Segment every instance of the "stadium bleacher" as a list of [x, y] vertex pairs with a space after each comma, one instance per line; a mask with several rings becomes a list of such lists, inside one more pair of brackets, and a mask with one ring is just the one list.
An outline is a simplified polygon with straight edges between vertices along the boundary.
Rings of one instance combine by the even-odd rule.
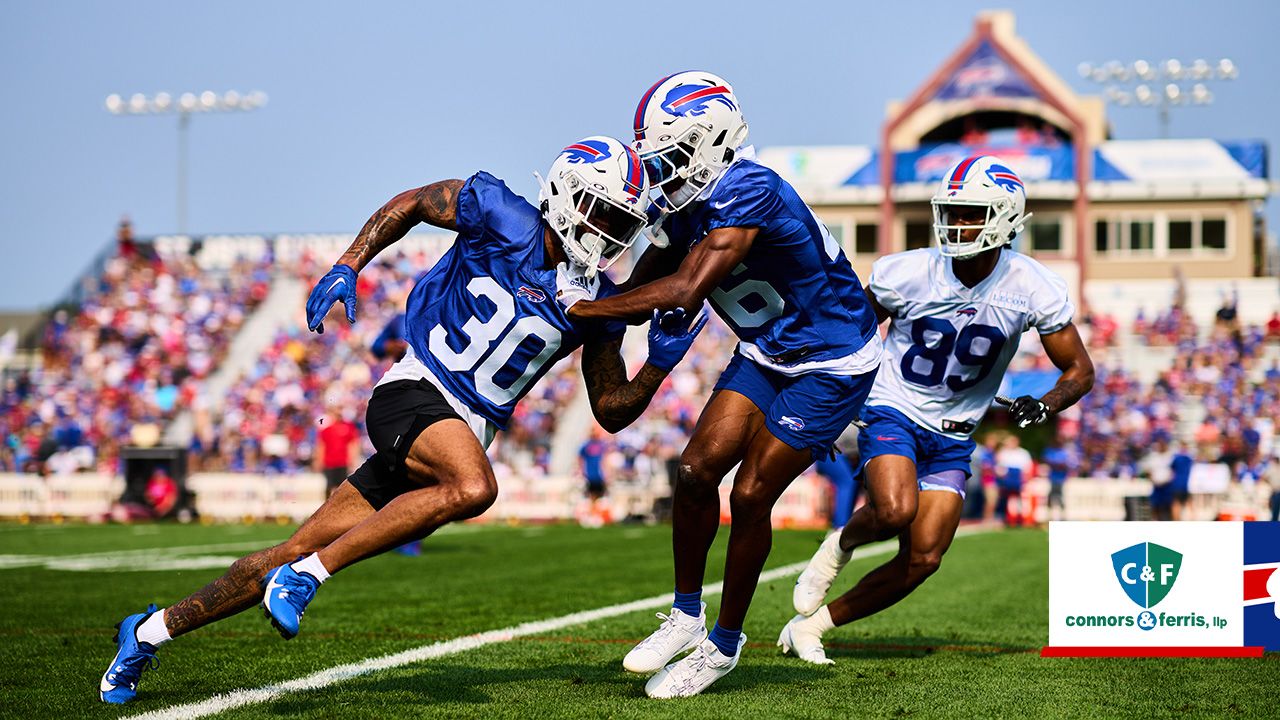
[[[121, 447], [159, 443], [187, 414], [192, 467], [196, 472], [299, 476], [311, 473], [320, 417], [342, 413], [360, 425], [371, 388], [392, 361], [375, 358], [369, 348], [385, 322], [399, 312], [418, 275], [440, 256], [440, 242], [409, 244], [389, 251], [360, 275], [360, 322], [331, 322], [322, 336], [306, 332], [301, 304], [271, 320], [271, 335], [214, 398], [206, 382], [227, 360], [232, 342], [277, 283], [304, 285], [323, 268], [325, 251], [306, 241], [248, 242], [236, 238], [230, 245], [122, 246], [80, 284], [81, 305], [57, 311], [46, 325], [39, 368], [7, 374], [0, 390], [0, 472], [117, 474]], [[1233, 485], [1277, 484], [1273, 434], [1280, 419], [1280, 314], [1262, 322], [1243, 323], [1230, 294], [1221, 295], [1218, 311], [1201, 323], [1179, 304], [1182, 296], [1175, 286], [1168, 306], [1135, 305], [1127, 311], [1082, 314], [1080, 321], [1099, 370], [1097, 387], [1068, 418], [1083, 477], [1117, 480], [1140, 479], [1142, 457], [1157, 438], [1186, 443], [1201, 463], [1225, 465]], [[489, 452], [505, 488], [495, 512], [528, 518], [518, 500], [550, 494], [550, 503], [570, 507], [577, 502], [576, 451], [591, 429], [576, 354], [555, 367], [518, 409]], [[608, 440], [606, 460], [621, 516], [649, 511], [655, 500], [669, 493], [670, 470], [736, 341], [724, 325], [714, 318], [684, 362], [671, 374], [639, 422]], [[1011, 368], [1012, 374], [1054, 374], [1033, 333], [1027, 335]], [[632, 335], [625, 346], [632, 371], [643, 358], [643, 338]], [[808, 492], [822, 483], [810, 473], [802, 481]]]

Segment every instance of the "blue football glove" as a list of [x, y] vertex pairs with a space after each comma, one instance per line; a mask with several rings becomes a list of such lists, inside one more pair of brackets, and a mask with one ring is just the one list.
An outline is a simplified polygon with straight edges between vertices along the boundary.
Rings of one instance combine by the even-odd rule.
[[335, 302], [341, 301], [345, 306], [347, 318], [350, 324], [355, 322], [357, 295], [356, 289], [357, 279], [356, 273], [351, 267], [337, 263], [313, 288], [308, 298], [306, 307], [309, 330], [320, 333], [324, 332], [323, 321]]
[[682, 360], [695, 339], [707, 322], [708, 317], [705, 311], [699, 313], [696, 318], [690, 318], [682, 307], [664, 312], [654, 310], [648, 333], [648, 363], [669, 373]]

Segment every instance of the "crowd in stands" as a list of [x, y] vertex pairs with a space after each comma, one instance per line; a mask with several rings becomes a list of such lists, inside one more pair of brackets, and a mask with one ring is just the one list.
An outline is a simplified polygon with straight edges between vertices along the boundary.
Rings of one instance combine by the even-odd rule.
[[[97, 272], [83, 278], [79, 304], [55, 311], [46, 327], [38, 369], [4, 375], [0, 389], [0, 472], [118, 472], [122, 446], [157, 442], [180, 411], [193, 410], [192, 470], [291, 473], [319, 470], [318, 434], [325, 419], [356, 426], [362, 455], [372, 452], [363, 429], [365, 407], [373, 386], [394, 360], [371, 351], [385, 325], [400, 313], [417, 277], [436, 261], [439, 251], [393, 247], [359, 275], [360, 320], [353, 326], [334, 315], [323, 334], [307, 333], [301, 304], [245, 374], [220, 398], [210, 397], [203, 383], [218, 367], [247, 317], [269, 292], [276, 266], [269, 254], [257, 262], [239, 261], [224, 272], [205, 271], [186, 253], [159, 258], [150, 247], [134, 244], [125, 224], [117, 248]], [[1095, 357], [1096, 386], [1076, 409], [1059, 420], [1059, 436], [1067, 441], [1046, 464], [1069, 467], [1070, 474], [1102, 478], [1149, 477], [1152, 447], [1228, 467], [1237, 483], [1280, 486], [1276, 436], [1280, 415], [1280, 310], [1264, 324], [1242, 324], [1232, 298], [1225, 298], [1210, 328], [1196, 325], [1178, 291], [1168, 307], [1152, 314], [1141, 310], [1127, 326], [1105, 312], [1083, 313], [1078, 323]], [[607, 441], [608, 465], [620, 481], [669, 474], [737, 341], [724, 324], [714, 317], [683, 362], [671, 373], [640, 420]], [[511, 423], [489, 450], [496, 463], [518, 473], [549, 473], [556, 425], [582, 388], [577, 354], [554, 367], [517, 408]], [[1146, 347], [1170, 359], [1152, 382], [1145, 382], [1113, 352], [1121, 343]], [[1053, 370], [1031, 332], [1010, 369], [1015, 372]], [[307, 287], [329, 262], [305, 252], [288, 270]], [[633, 373], [643, 359], [642, 344], [626, 348]]]
[[163, 259], [134, 245], [127, 223], [122, 223], [120, 242], [99, 273], [84, 277], [79, 307], [57, 309], [46, 326], [39, 369], [6, 377], [0, 396], [0, 470], [34, 472], [117, 471], [122, 446], [158, 442], [166, 425], [199, 394], [200, 383], [217, 367], [248, 314], [266, 295], [271, 284], [267, 263], [240, 262], [227, 273], [205, 273], [188, 255]]

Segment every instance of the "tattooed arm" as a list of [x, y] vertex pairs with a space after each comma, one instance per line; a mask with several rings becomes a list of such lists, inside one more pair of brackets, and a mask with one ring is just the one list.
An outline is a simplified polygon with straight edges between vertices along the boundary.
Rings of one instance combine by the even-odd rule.
[[1062, 373], [1055, 386], [1040, 399], [1054, 414], [1072, 405], [1091, 390], [1094, 380], [1094, 366], [1073, 323], [1059, 330], [1042, 336], [1041, 340], [1049, 358]]
[[450, 230], [456, 229], [456, 213], [457, 197], [464, 184], [463, 180], [451, 179], [434, 183], [401, 193], [390, 200], [369, 219], [351, 245], [338, 261], [359, 272], [381, 251], [405, 236], [412, 227], [423, 222]]
[[626, 375], [626, 368], [621, 355], [621, 339], [603, 341], [591, 341], [583, 346], [582, 368], [593, 413], [601, 426], [610, 433], [616, 433], [628, 426], [640, 416], [669, 372], [646, 362], [634, 378], [628, 381]]

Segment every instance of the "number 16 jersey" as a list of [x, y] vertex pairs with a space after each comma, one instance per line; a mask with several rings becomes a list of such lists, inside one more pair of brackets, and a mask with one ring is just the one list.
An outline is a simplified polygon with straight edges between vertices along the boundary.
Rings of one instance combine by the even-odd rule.
[[867, 286], [891, 318], [883, 361], [866, 405], [893, 407], [925, 429], [960, 440], [968, 437], [984, 415], [1000, 385], [1004, 373], [1017, 350], [1021, 334], [1034, 326], [1042, 335], [1055, 332], [1070, 324], [1074, 311], [1064, 280], [1035, 260], [1005, 247], [990, 275], [971, 289], [954, 277], [951, 258], [943, 256], [936, 247], [887, 255], [875, 261]]

